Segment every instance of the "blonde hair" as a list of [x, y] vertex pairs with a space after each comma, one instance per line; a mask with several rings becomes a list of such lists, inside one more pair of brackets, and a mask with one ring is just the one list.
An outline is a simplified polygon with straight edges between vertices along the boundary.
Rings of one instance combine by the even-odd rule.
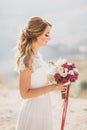
[[49, 27], [53, 26], [45, 20], [39, 17], [33, 17], [27, 22], [27, 26], [23, 28], [19, 37], [19, 42], [18, 47], [19, 53], [17, 59], [17, 64], [18, 66], [20, 62], [20, 58], [24, 56], [23, 62], [26, 68], [28, 68], [32, 69], [32, 58], [31, 58], [34, 53], [32, 45], [32, 42], [37, 40], [37, 37], [42, 34], [43, 34], [43, 33], [47, 26], [51, 26]]

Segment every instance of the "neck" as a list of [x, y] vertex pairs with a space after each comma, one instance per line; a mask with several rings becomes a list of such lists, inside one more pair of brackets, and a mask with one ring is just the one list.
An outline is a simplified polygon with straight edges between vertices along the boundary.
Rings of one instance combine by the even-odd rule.
[[33, 45], [33, 49], [35, 56], [37, 54], [40, 47], [37, 42], [35, 42], [31, 45]]

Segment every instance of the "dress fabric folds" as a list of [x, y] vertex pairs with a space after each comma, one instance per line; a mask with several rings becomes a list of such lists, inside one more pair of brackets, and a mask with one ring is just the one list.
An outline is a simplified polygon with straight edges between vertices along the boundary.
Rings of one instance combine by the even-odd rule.
[[[60, 121], [59, 123], [60, 118], [58, 112], [59, 114], [59, 108], [60, 104], [58, 104], [59, 97], [57, 92], [53, 91], [54, 92], [51, 92], [41, 95], [37, 97], [25, 99], [22, 101], [21, 108], [18, 118], [16, 129], [17, 130], [59, 130], [60, 125], [59, 127]], [[45, 62], [40, 54], [39, 54], [33, 57], [33, 65], [34, 71], [31, 76], [31, 87], [33, 88], [37, 88], [42, 87], [48, 85], [48, 76], [51, 70], [47, 63]], [[24, 69], [23, 59], [21, 59], [19, 67], [19, 71]]]

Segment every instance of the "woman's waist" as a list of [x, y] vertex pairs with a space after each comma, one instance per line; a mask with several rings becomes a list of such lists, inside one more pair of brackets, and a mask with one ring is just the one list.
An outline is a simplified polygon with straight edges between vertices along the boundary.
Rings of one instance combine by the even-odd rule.
[[50, 96], [48, 92], [47, 94], [43, 94], [39, 96], [31, 98], [25, 99], [24, 98], [23, 102], [36, 102], [41, 100], [42, 103], [44, 101], [42, 100], [47, 100], [49, 97]]

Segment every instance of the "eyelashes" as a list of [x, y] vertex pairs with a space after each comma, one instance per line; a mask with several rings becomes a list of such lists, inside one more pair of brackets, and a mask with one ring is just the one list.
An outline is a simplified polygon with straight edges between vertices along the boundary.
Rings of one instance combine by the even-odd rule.
[[49, 35], [47, 34], [45, 34], [45, 37], [49, 37]]

